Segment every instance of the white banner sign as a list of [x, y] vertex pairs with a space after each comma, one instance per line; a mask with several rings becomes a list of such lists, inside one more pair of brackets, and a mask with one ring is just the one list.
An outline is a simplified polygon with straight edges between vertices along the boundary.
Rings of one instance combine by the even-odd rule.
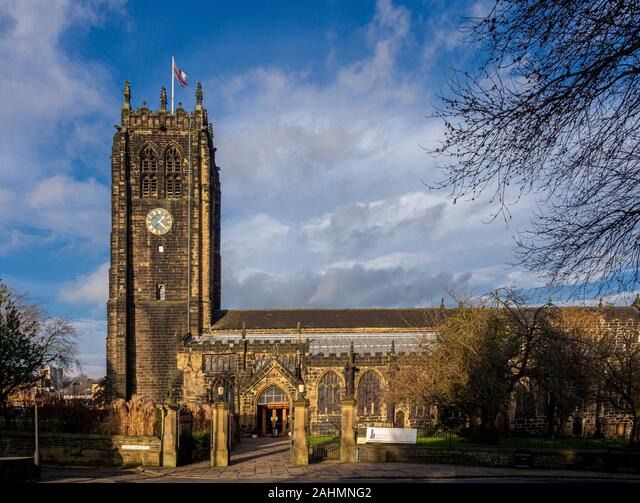
[[124, 450], [142, 450], [146, 451], [150, 450], [150, 446], [148, 445], [141, 445], [129, 444], [125, 444], [120, 447]]
[[417, 430], [412, 428], [393, 428], [371, 427], [367, 427], [366, 436], [366, 443], [389, 443], [416, 444]]

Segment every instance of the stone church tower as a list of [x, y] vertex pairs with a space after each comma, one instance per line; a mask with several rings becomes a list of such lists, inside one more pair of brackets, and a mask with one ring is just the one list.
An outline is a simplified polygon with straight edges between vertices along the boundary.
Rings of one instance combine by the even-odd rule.
[[107, 359], [108, 392], [111, 398], [128, 398], [136, 393], [155, 400], [165, 399], [179, 378], [176, 361], [177, 347], [191, 334], [196, 335], [211, 325], [212, 311], [220, 309], [220, 184], [213, 143], [213, 130], [202, 102], [202, 88], [198, 82], [195, 110], [187, 113], [179, 103], [175, 113], [168, 112], [166, 90], [162, 88], [159, 111], [149, 109], [145, 101], [139, 109], [132, 109], [130, 85], [126, 81], [119, 125], [113, 139], [112, 158], [112, 208], [111, 263], [109, 278]]

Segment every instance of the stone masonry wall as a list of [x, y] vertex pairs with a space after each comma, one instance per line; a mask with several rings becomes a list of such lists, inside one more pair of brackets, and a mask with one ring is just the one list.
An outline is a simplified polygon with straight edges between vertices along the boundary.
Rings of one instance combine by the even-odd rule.
[[[88, 434], [76, 434], [50, 433], [39, 434], [39, 443], [41, 462], [45, 464], [111, 466], [160, 466], [160, 439], [155, 437], [115, 436]], [[33, 433], [17, 432], [3, 432], [0, 436], [0, 456], [32, 456], [35, 448], [35, 441]]]

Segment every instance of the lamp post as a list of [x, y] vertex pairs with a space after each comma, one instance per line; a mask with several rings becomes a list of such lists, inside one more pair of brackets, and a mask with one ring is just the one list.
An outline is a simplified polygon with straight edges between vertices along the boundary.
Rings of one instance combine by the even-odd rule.
[[[41, 399], [38, 393], [38, 388], [34, 386], [34, 403], [35, 437], [34, 465], [39, 466], [39, 442], [38, 419], [38, 406], [40, 401], [41, 403]], [[42, 405], [42, 403], [39, 404]]]
[[45, 388], [36, 386], [34, 389], [34, 406], [35, 436], [34, 465], [39, 466], [40, 462], [39, 443], [39, 428], [38, 411], [38, 407], [42, 406], [44, 402], [44, 397], [42, 392]]

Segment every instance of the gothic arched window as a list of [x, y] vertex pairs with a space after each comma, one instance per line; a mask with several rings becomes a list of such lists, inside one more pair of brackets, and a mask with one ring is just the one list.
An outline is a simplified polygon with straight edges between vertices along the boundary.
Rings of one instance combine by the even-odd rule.
[[254, 367], [254, 371], [259, 371], [266, 364], [268, 357], [269, 359], [268, 355], [257, 355], [255, 356]]
[[263, 391], [258, 400], [258, 405], [279, 404], [285, 404], [289, 402], [288, 398], [286, 394], [282, 389], [275, 385], [272, 385]]
[[278, 359], [282, 365], [284, 367], [291, 371], [295, 371], [296, 361], [296, 356], [294, 355], [287, 354], [283, 355], [279, 355]]
[[361, 414], [375, 415], [380, 413], [382, 388], [380, 377], [375, 371], [367, 371], [361, 378], [358, 385], [357, 395], [358, 407], [358, 412]]
[[318, 413], [323, 414], [336, 414], [340, 412], [340, 407], [339, 402], [341, 395], [341, 386], [339, 377], [335, 372], [331, 371], [326, 373], [319, 382], [318, 387]]
[[146, 146], [142, 151], [140, 156], [141, 180], [141, 197], [158, 197], [158, 185], [157, 172], [158, 162], [155, 152], [151, 146]]
[[426, 416], [426, 406], [422, 405], [413, 404], [410, 409], [409, 417], [413, 419], [420, 418], [422, 418]]
[[181, 186], [181, 157], [176, 147], [172, 146], [165, 152], [165, 173], [166, 197], [171, 198], [177, 198], [182, 195]]

